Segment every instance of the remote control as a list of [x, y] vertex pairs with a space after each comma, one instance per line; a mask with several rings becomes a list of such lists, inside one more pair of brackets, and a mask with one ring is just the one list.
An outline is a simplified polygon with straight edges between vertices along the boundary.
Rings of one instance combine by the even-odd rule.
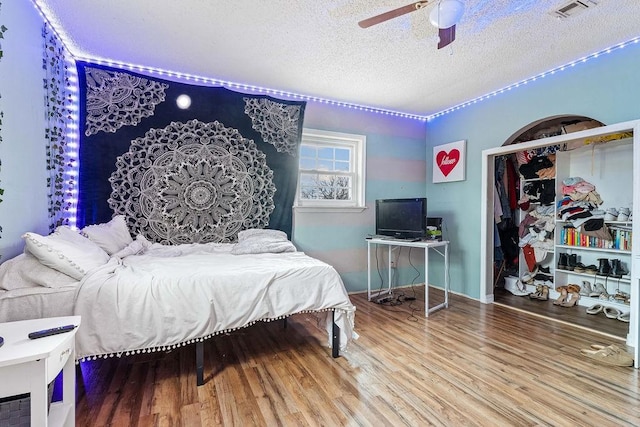
[[27, 335], [31, 339], [35, 339], [44, 337], [52, 335], [59, 334], [71, 331], [75, 328], [75, 325], [65, 325], [67, 326], [62, 326], [54, 328], [37, 331], [32, 332]]

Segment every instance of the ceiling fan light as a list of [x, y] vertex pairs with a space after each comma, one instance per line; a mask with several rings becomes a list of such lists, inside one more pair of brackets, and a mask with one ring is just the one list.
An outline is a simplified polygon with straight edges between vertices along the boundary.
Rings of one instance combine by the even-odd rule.
[[443, 29], [451, 27], [459, 22], [464, 12], [464, 4], [458, 0], [441, 0], [432, 10], [429, 17], [431, 24], [438, 28]]

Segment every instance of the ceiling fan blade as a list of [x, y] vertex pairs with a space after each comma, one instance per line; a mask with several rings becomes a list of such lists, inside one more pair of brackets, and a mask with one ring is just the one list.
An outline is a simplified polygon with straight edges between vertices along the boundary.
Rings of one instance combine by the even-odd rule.
[[452, 43], [455, 39], [455, 25], [451, 26], [451, 27], [443, 29], [439, 29], [439, 41], [437, 46], [438, 50]]
[[384, 13], [361, 21], [357, 24], [362, 28], [367, 28], [374, 25], [378, 24], [391, 19], [420, 9], [424, 7], [433, 0], [427, 0], [425, 1], [419, 1]]

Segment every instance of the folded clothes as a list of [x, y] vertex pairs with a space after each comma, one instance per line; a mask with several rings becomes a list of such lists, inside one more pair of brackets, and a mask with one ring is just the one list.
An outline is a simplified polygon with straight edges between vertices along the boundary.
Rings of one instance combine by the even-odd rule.
[[577, 191], [583, 193], [588, 193], [595, 190], [595, 186], [585, 181], [584, 181], [577, 183], [574, 187], [575, 191]]
[[567, 195], [573, 200], [576, 201], [584, 201], [591, 202], [597, 205], [601, 205], [603, 201], [602, 200], [599, 195], [596, 191], [591, 191], [587, 193], [583, 193], [578, 191], [575, 191]]
[[568, 186], [572, 186], [578, 183], [583, 181], [584, 180], [580, 177], [571, 177], [567, 178], [562, 181], [564, 185]]

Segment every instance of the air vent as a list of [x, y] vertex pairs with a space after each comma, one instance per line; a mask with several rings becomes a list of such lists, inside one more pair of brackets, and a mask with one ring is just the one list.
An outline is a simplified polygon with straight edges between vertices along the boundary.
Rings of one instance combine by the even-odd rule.
[[556, 10], [550, 12], [551, 15], [561, 19], [566, 19], [574, 16], [580, 13], [585, 10], [596, 6], [597, 2], [593, 0], [574, 0], [567, 3], [562, 6]]

